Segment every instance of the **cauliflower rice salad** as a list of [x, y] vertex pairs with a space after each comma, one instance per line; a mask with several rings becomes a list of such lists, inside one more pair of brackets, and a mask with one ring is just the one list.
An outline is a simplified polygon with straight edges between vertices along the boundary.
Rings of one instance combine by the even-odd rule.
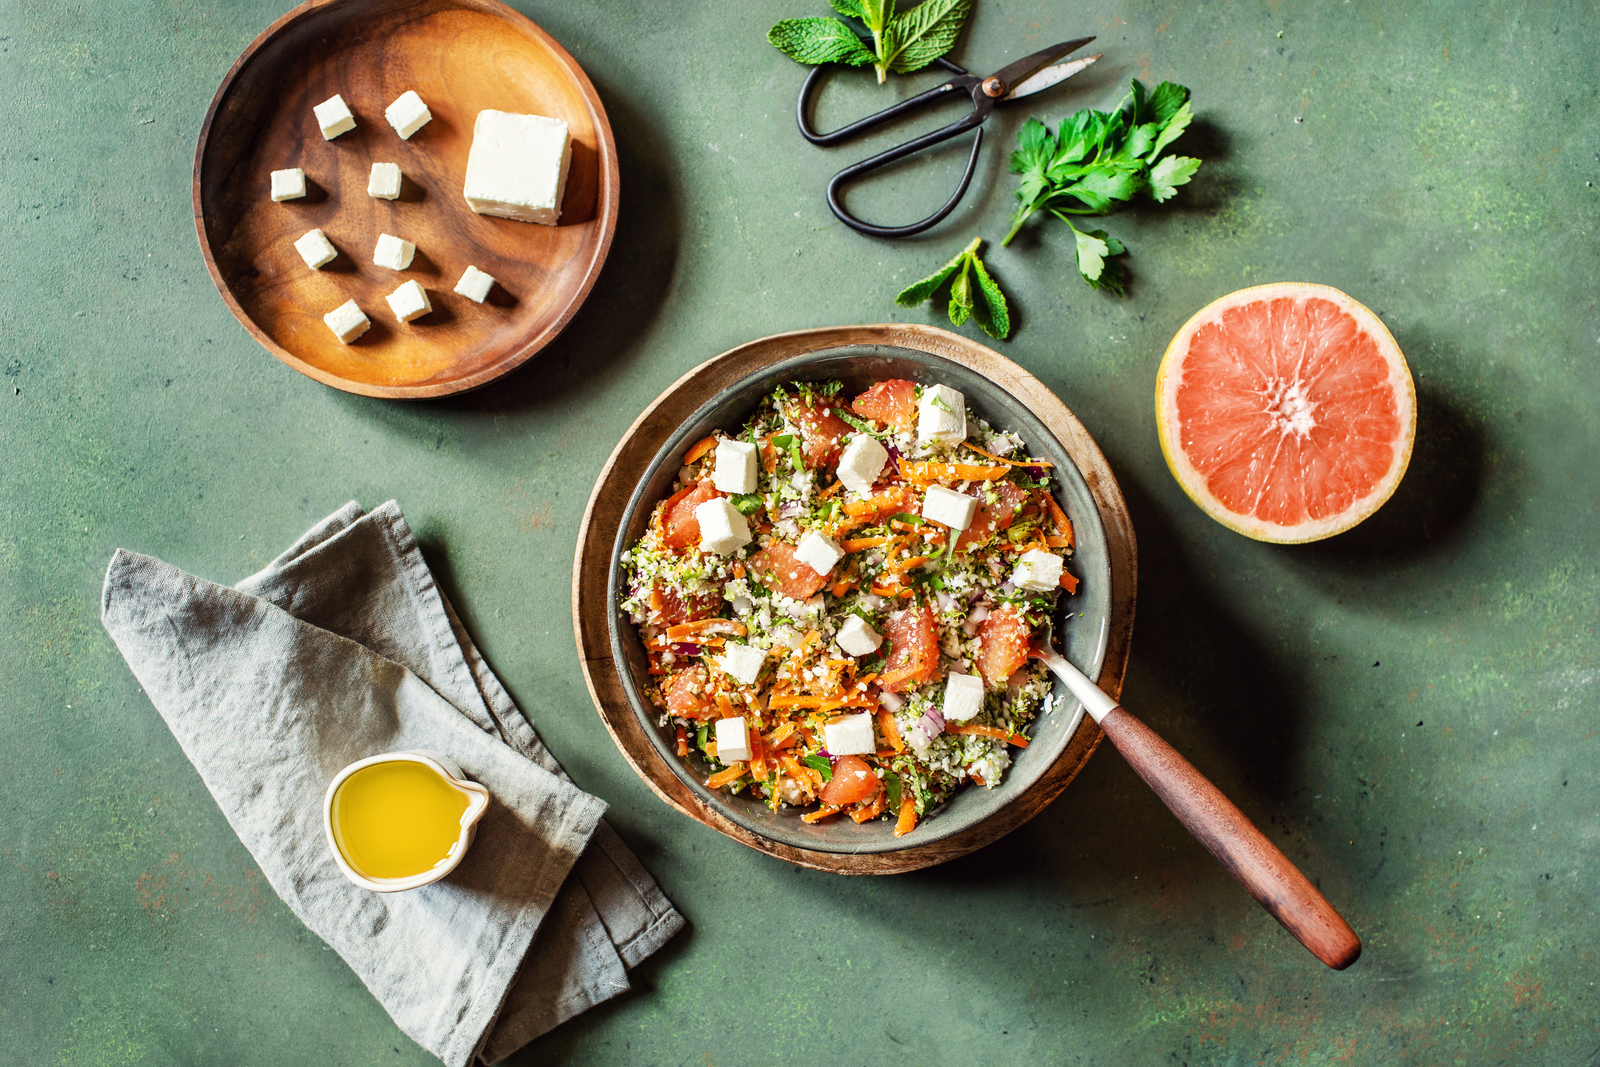
[[891, 379], [847, 399], [839, 382], [793, 383], [774, 392], [735, 436], [717, 432], [687, 449], [672, 495], [655, 507], [646, 534], [622, 556], [627, 592], [621, 605], [640, 629], [652, 675], [645, 691], [675, 735], [678, 756], [698, 750], [713, 769], [706, 786], [757, 797], [773, 808], [805, 808], [808, 823], [845, 813], [858, 823], [889, 817], [902, 835], [967, 781], [994, 788], [1052, 688], [1045, 667], [1026, 658], [1034, 632], [1079, 583], [1063, 566], [1074, 544], [1071, 524], [1050, 493], [1050, 464], [1028, 457], [1020, 440], [977, 419], [954, 388]]

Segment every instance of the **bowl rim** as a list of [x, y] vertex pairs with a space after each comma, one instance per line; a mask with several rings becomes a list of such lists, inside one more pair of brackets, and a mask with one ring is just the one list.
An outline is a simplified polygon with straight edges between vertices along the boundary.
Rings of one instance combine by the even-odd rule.
[[864, 347], [900, 348], [950, 359], [1009, 395], [1050, 432], [1083, 477], [1104, 528], [1111, 578], [1100, 682], [1113, 695], [1119, 692], [1127, 661], [1135, 605], [1136, 546], [1125, 502], [1103, 454], [1080, 422], [1038, 379], [1010, 360], [972, 340], [935, 327], [901, 324], [823, 327], [774, 335], [740, 345], [686, 372], [641, 413], [617, 445], [597, 479], [580, 530], [574, 565], [573, 603], [575, 636], [591, 698], [624, 758], [659, 797], [684, 814], [748, 846], [800, 866], [851, 874], [886, 873], [914, 870], [970, 852], [1016, 828], [1050, 803], [1074, 776], [1098, 744], [1101, 732], [1089, 722], [1079, 728], [1059, 756], [1020, 798], [951, 836], [883, 853], [830, 852], [793, 846], [752, 832], [715, 809], [687, 787], [650, 742], [625, 691], [612, 655], [609, 592], [615, 538], [624, 506], [665, 443], [689, 414], [731, 385], [789, 358], [829, 349]]

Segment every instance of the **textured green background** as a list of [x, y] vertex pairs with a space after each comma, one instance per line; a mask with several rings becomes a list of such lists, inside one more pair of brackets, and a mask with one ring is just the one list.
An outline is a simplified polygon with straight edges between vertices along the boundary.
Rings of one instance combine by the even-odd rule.
[[[398, 498], [485, 652], [579, 784], [596, 793], [694, 926], [637, 972], [637, 990], [534, 1043], [518, 1061], [611, 1064], [1267, 1063], [1590, 1064], [1600, 1062], [1597, 562], [1600, 146], [1594, 4], [1166, 3], [981, 0], [954, 58], [988, 69], [1061, 38], [1099, 33], [1100, 67], [1036, 102], [1043, 116], [1117, 103], [1129, 75], [1189, 83], [1200, 122], [1179, 146], [1207, 163], [1169, 209], [1135, 208], [1108, 223], [1132, 248], [1130, 296], [1112, 300], [1077, 281], [1059, 227], [991, 252], [1021, 329], [1002, 349], [1053, 387], [1103, 444], [1128, 496], [1140, 542], [1140, 604], [1125, 699], [1253, 815], [1345, 912], [1368, 946], [1356, 967], [1336, 975], [1309, 958], [1208, 859], [1108, 748], [1051, 809], [1003, 841], [954, 864], [894, 879], [854, 880], [794, 870], [669, 812], [626, 767], [588, 704], [567, 611], [570, 563], [583, 502], [604, 457], [635, 413], [686, 368], [734, 344], [778, 330], [843, 323], [938, 320], [889, 299], [976, 234], [1002, 235], [1012, 188], [1002, 160], [1027, 107], [1000, 112], [974, 190], [953, 219], [917, 241], [874, 243], [835, 224], [820, 198], [826, 177], [864, 150], [811, 150], [795, 133], [791, 110], [803, 72], [762, 41], [778, 16], [826, 13], [821, 0], [733, 4], [517, 1], [588, 69], [609, 111], [622, 158], [623, 208], [609, 264], [568, 332], [519, 374], [455, 401], [403, 404], [342, 395], [280, 366], [235, 323], [207, 278], [190, 220], [190, 164], [202, 114], [232, 59], [284, 8], [281, 0], [0, 1], [0, 612], [0, 1063], [431, 1063], [267, 887], [95, 620], [101, 572], [121, 545], [227, 582], [251, 572], [338, 504]], [[1235, 287], [1288, 278], [1332, 283], [1379, 311], [1410, 358], [1421, 398], [1417, 456], [1397, 496], [1371, 523], [1331, 543], [1279, 549], [1233, 535], [1194, 509], [1165, 471], [1153, 425], [1151, 391], [1165, 342], [1196, 308]], [[899, 170], [855, 203], [899, 222], [940, 200], [962, 151]], [[935, 80], [928, 74], [880, 89], [858, 72], [833, 83], [822, 121], [857, 115]]]

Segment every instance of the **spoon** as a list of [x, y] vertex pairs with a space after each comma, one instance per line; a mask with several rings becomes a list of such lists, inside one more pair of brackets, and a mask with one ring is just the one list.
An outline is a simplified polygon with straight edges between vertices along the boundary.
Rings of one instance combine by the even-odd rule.
[[1145, 724], [1120, 705], [1054, 649], [1052, 627], [1047, 622], [1040, 641], [1031, 648], [1028, 657], [1042, 662], [1064, 683], [1118, 749], [1125, 760], [1207, 850], [1290, 933], [1327, 966], [1340, 971], [1357, 960], [1362, 943], [1347, 922], [1297, 868], [1217, 788]]

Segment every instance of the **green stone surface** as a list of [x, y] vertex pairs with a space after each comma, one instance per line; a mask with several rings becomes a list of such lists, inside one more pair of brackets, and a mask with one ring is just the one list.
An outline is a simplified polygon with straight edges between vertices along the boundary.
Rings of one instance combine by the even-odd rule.
[[[302, 927], [266, 884], [96, 621], [106, 560], [121, 545], [225, 582], [252, 572], [342, 502], [398, 499], [484, 652], [578, 783], [596, 794], [693, 925], [635, 973], [635, 990], [537, 1040], [516, 1061], [596, 1064], [1355, 1063], [1594, 1065], [1600, 1055], [1597, 551], [1600, 499], [1597, 16], [1593, 3], [1161, 3], [980, 0], [953, 58], [987, 70], [1055, 41], [1093, 32], [1106, 59], [1072, 83], [994, 116], [973, 191], [951, 219], [920, 239], [878, 243], [836, 224], [821, 197], [828, 176], [872, 147], [814, 150], [793, 128], [802, 70], [763, 42], [778, 17], [827, 14], [822, 0], [737, 5], [648, 0], [516, 4], [568, 47], [597, 84], [617, 134], [623, 180], [621, 218], [606, 271], [564, 336], [518, 373], [464, 398], [408, 405], [345, 395], [298, 375], [256, 346], [214, 292], [196, 244], [189, 199], [194, 146], [209, 99], [233, 59], [285, 6], [247, 0], [0, 3], [0, 447], [0, 753], [0, 1061], [20, 1064], [427, 1063], [338, 958]], [[890, 300], [977, 235], [1002, 236], [1012, 200], [1004, 161], [1022, 119], [1117, 103], [1130, 76], [1190, 84], [1199, 122], [1178, 146], [1207, 163], [1168, 208], [1140, 205], [1105, 223], [1132, 249], [1130, 295], [1119, 301], [1080, 283], [1058, 224], [986, 252], [1020, 328], [1000, 349], [1053, 387], [1102, 443], [1129, 499], [1141, 549], [1139, 613], [1124, 699], [1261, 824], [1351, 920], [1367, 950], [1347, 973], [1323, 969], [1222, 872], [1108, 748], [1043, 815], [985, 851], [916, 875], [856, 880], [800, 870], [750, 851], [668, 810], [629, 770], [589, 705], [568, 620], [571, 558], [585, 498], [612, 444], [656, 392], [698, 362], [752, 337], [806, 326], [939, 319]], [[1291, 549], [1246, 541], [1203, 516], [1165, 470], [1150, 401], [1166, 341], [1193, 311], [1231, 289], [1284, 278], [1337, 285], [1381, 314], [1411, 360], [1421, 402], [1417, 454], [1396, 498], [1348, 536]], [[850, 201], [868, 218], [908, 222], [941, 201], [966, 152], [958, 143], [882, 178]], [[844, 72], [830, 83], [819, 121], [835, 125], [937, 81]]]

